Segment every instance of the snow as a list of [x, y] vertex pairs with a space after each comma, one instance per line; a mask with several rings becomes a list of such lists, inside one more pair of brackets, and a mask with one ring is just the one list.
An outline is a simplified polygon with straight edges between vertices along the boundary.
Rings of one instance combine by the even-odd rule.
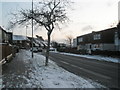
[[0, 90], [1, 90], [2, 84], [2, 77], [0, 75]]
[[[96, 84], [98, 89], [98, 87], [102, 87], [103, 86], [97, 83], [92, 81], [93, 82], [90, 82], [87, 80], [74, 74], [69, 72], [62, 68], [58, 66], [57, 65], [56, 63], [50, 60], [49, 59], [49, 63], [48, 66], [45, 66], [45, 57], [42, 55], [35, 53], [34, 52], [34, 57], [32, 60], [31, 56], [31, 52], [26, 50], [22, 50], [18, 55], [18, 56], [23, 58], [23, 61], [29, 69], [30, 72], [29, 73], [27, 78], [25, 75], [20, 75], [16, 77], [20, 77], [26, 80], [28, 82], [24, 83], [23, 83], [19, 85], [16, 84], [15, 88], [96, 88], [95, 86]], [[12, 77], [14, 75], [13, 73]], [[26, 73], [28, 72], [27, 70]]]
[[112, 62], [116, 63], [120, 63], [120, 58], [107, 57], [98, 55], [82, 55], [69, 53], [55, 52], [52, 53], [57, 53], [67, 55], [73, 56], [82, 57], [90, 59], [94, 59], [104, 61]]
[[[26, 40], [26, 36], [18, 35], [13, 35], [13, 40]], [[27, 39], [28, 41], [28, 38]]]
[[35, 39], [36, 43], [40, 44], [42, 46], [44, 46], [43, 43], [41, 43], [42, 41], [36, 39], [36, 41]]

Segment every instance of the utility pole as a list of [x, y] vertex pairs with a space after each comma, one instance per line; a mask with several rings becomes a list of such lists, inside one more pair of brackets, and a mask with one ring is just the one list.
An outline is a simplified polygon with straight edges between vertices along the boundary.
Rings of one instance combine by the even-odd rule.
[[33, 0], [32, 1], [32, 59], [33, 57]]
[[28, 26], [26, 24], [26, 41], [27, 39], [27, 30]]
[[26, 24], [26, 43], [25, 46], [27, 50], [27, 28], [28, 26]]

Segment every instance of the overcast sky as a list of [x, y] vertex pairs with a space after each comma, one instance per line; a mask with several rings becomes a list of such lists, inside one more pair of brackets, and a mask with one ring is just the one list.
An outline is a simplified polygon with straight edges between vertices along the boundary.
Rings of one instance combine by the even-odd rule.
[[[68, 24], [63, 25], [61, 30], [59, 30], [55, 29], [52, 34], [52, 40], [54, 40], [60, 42], [64, 42], [64, 41], [68, 35], [72, 35], [74, 38], [81, 35], [89, 33], [93, 31], [98, 31], [106, 29], [111, 27], [111, 25], [116, 26], [116, 25], [118, 21], [118, 4], [119, 0], [73, 0], [74, 3], [73, 3], [71, 7], [73, 9], [69, 9], [67, 12], [67, 14], [70, 20], [68, 23]], [[0, 25], [4, 27], [5, 28], [7, 28], [9, 19], [10, 19], [10, 13], [12, 12], [16, 12], [22, 8], [24, 9], [28, 9], [31, 8], [31, 2], [24, 2], [27, 0], [5, 0], [1, 2], [0, 3], [0, 8], [2, 12], [0, 12]], [[45, 40], [47, 37], [46, 29], [45, 31], [44, 29], [40, 28], [39, 27], [37, 31], [35, 27], [34, 29], [35, 29], [34, 34], [35, 35], [33, 36], [38, 35], [42, 36]], [[25, 35], [26, 35], [26, 28], [18, 27], [13, 30], [14, 34]], [[27, 35], [30, 36], [31, 36], [31, 27], [30, 25], [27, 29]], [[32, 0], [28, 0], [26, 1], [30, 1]], [[13, 2], [10, 2], [11, 1]]]

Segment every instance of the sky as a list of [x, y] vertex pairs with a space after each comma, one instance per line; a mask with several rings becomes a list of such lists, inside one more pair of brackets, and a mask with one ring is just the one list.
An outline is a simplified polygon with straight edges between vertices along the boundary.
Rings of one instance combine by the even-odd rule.
[[[56, 29], [53, 31], [51, 36], [52, 40], [59, 42], [65, 42], [65, 41], [67, 38], [67, 36], [72, 36], [73, 38], [77, 38], [75, 37], [82, 35], [89, 33], [90, 33], [93, 31], [98, 31], [106, 29], [112, 27], [116, 26], [116, 25], [118, 21], [118, 4], [119, 0], [71, 0], [74, 2], [71, 6], [71, 8], [67, 10], [67, 13], [68, 17], [70, 20], [69, 22], [61, 26], [62, 30]], [[27, 9], [31, 8], [31, 0], [1, 0], [0, 5], [0, 11], [3, 11], [1, 12], [0, 13], [0, 25], [7, 30], [8, 25], [8, 21], [9, 21], [11, 17], [10, 13], [14, 12], [18, 12], [21, 8], [23, 9]], [[12, 30], [14, 34], [24, 35], [31, 36], [31, 26], [28, 26], [28, 28], [24, 27], [17, 27], [13, 29]], [[41, 28], [34, 28], [34, 36], [37, 35], [41, 36], [45, 39], [47, 39], [47, 31], [44, 29], [40, 27]], [[35, 3], [35, 0], [34, 1]]]

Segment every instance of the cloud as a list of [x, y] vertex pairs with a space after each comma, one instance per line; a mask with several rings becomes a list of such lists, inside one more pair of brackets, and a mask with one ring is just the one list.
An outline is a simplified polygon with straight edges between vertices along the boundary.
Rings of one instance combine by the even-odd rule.
[[88, 25], [84, 27], [83, 26], [82, 31], [84, 31], [92, 30], [94, 28], [90, 25]]
[[118, 21], [120, 21], [120, 2], [119, 0], [118, 7]]

